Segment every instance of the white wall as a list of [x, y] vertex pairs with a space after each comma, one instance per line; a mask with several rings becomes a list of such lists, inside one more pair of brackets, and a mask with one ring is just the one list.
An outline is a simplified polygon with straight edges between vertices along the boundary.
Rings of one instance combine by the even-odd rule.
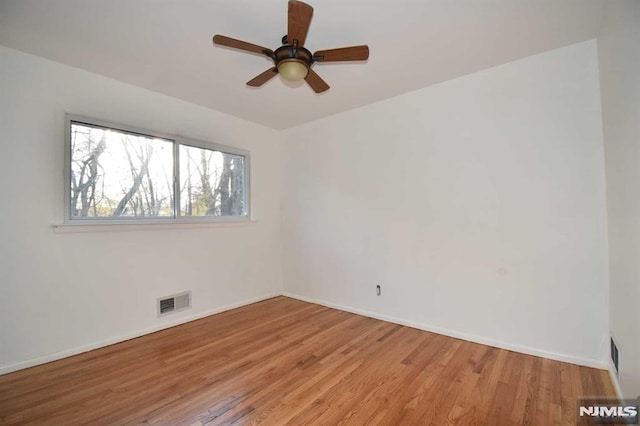
[[[237, 303], [264, 297], [283, 290], [316, 301], [478, 341], [588, 365], [602, 365], [608, 350], [608, 278], [604, 168], [596, 45], [593, 40], [531, 57], [282, 132], [278, 132], [181, 101], [9, 49], [0, 48], [0, 172], [4, 205], [0, 218], [0, 373], [200, 316]], [[51, 225], [62, 221], [64, 112], [250, 149], [252, 157], [252, 205], [255, 223], [231, 227], [75, 233], [55, 233]], [[192, 289], [195, 308], [161, 320], [156, 318], [155, 297]], [[374, 296], [376, 283], [382, 284], [382, 297]]]
[[625, 397], [634, 398], [640, 395], [640, 194], [640, 3], [634, 0], [606, 2], [605, 15], [598, 44], [607, 183], [608, 218], [610, 258], [610, 311], [611, 329], [620, 349], [621, 390]]
[[[473, 340], [588, 365], [602, 366], [606, 357], [608, 288], [604, 166], [596, 46], [593, 40], [520, 60], [285, 131], [283, 268], [284, 290], [296, 295]], [[375, 284], [382, 284], [382, 297], [375, 296]]]
[[[162, 95], [53, 62], [0, 47], [0, 101], [1, 121], [0, 166], [2, 210], [0, 217], [0, 373], [186, 320], [227, 306], [280, 292], [280, 250], [279, 135], [275, 131]], [[51, 225], [62, 221], [63, 210], [64, 112], [72, 113], [251, 150], [252, 206], [255, 223], [229, 227], [76, 233], [56, 233]], [[193, 309], [160, 319], [156, 315], [156, 297], [192, 289]]]

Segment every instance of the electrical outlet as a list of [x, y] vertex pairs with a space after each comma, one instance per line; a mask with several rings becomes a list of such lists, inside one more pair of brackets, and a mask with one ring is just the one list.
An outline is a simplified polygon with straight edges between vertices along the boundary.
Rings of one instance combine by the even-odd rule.
[[376, 285], [376, 292], [377, 296], [380, 296], [381, 294], [381, 287], [378, 283], [378, 285]]

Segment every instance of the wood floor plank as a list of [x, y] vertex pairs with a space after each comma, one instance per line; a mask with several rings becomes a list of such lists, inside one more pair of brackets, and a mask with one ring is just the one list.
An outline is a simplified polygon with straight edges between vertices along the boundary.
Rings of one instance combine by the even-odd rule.
[[575, 424], [576, 398], [586, 395], [616, 396], [607, 372], [494, 348], [344, 312], [284, 297], [277, 297], [104, 348], [0, 377], [0, 424], [62, 424], [66, 425], [159, 424], [209, 425], [228, 424], [360, 424], [375, 425], [424, 424], [441, 425], [464, 424]]

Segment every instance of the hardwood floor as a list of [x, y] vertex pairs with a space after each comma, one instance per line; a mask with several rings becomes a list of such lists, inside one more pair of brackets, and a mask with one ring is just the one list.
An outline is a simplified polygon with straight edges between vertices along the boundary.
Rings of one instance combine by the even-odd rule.
[[405, 425], [484, 424], [497, 425], [520, 424], [576, 424], [576, 395], [615, 395], [607, 372], [489, 347], [389, 323], [283, 297], [278, 297], [139, 338], [40, 366], [0, 376], [0, 424], [37, 423], [51, 425], [113, 425], [146, 423], [167, 425], [242, 424], [366, 424]]

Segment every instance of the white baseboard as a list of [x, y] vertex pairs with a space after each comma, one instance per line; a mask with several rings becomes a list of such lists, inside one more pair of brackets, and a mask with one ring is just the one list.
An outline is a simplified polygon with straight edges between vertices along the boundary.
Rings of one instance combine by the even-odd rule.
[[520, 345], [516, 345], [480, 336], [473, 335], [400, 318], [393, 317], [351, 307], [286, 292], [278, 292], [230, 304], [194, 315], [180, 318], [160, 325], [140, 330], [67, 350], [45, 355], [40, 357], [0, 367], [0, 375], [9, 373], [75, 355], [142, 336], [219, 313], [282, 295], [291, 298], [381, 320], [472, 342], [512, 351], [595, 368], [609, 370], [617, 395], [621, 397], [619, 384], [613, 372], [613, 368], [609, 363], [570, 355], [556, 353]]
[[[330, 307], [328, 303], [324, 303], [321, 301], [315, 299], [300, 295], [291, 293], [289, 292], [282, 292], [281, 295], [287, 297], [295, 299], [306, 302], [320, 305]], [[336, 308], [342, 310], [347, 310], [345, 309], [344, 309]], [[352, 311], [348, 311], [346, 312], [350, 312], [355, 313]]]
[[380, 314], [373, 312], [311, 298], [283, 291], [282, 295], [288, 297], [364, 316], [414, 328], [439, 334], [472, 342], [507, 350], [569, 363], [584, 366], [605, 370], [609, 369], [608, 368], [607, 362], [565, 354], [557, 353], [521, 345], [512, 344], [481, 336], [473, 335], [439, 327], [395, 317]]
[[608, 370], [610, 378], [614, 387], [618, 399], [622, 399], [624, 398], [622, 393], [618, 379], [618, 376], [615, 370], [615, 368], [612, 361], [609, 361], [607, 370]]
[[5, 374], [65, 358], [82, 353], [149, 334], [216, 314], [279, 296], [280, 292], [275, 293], [266, 295], [226, 305], [190, 316], [184, 316], [157, 326], [151, 327], [111, 338], [70, 349], [45, 355], [40, 357], [0, 367], [0, 376]]

